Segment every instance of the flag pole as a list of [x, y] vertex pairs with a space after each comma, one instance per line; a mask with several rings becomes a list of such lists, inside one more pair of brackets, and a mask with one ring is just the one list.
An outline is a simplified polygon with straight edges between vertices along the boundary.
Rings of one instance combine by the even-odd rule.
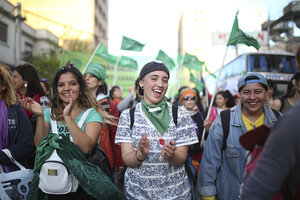
[[116, 64], [116, 66], [114, 76], [113, 82], [112, 86], [115, 86], [116, 81], [118, 72], [118, 69], [119, 57], [117, 57]]
[[[208, 119], [210, 114], [211, 110], [214, 100], [218, 86], [221, 74], [223, 68], [226, 55], [227, 54], [228, 46], [226, 46], [225, 55], [224, 55], [221, 68], [219, 72], [216, 84], [214, 93], [212, 97], [208, 111], [206, 118], [207, 119]], [[200, 148], [204, 147], [203, 146], [204, 138], [206, 129], [205, 131], [205, 129], [204, 127], [202, 134], [202, 136], [200, 144]]]
[[185, 56], [185, 53], [181, 61], [180, 65], [178, 65], [177, 78], [177, 82], [176, 87], [173, 93], [173, 100], [174, 100], [176, 92], [177, 92], [180, 86], [180, 71], [183, 65], [184, 60]]
[[90, 63], [92, 60], [98, 49], [102, 43], [103, 42], [99, 42], [99, 43], [95, 49], [88, 62], [84, 68], [82, 72], [83, 75], [85, 71], [86, 71], [87, 67]]

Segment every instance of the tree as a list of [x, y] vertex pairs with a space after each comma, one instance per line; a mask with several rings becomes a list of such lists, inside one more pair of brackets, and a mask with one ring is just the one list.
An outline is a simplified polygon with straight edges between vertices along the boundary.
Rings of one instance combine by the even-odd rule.
[[58, 71], [60, 62], [60, 56], [61, 49], [58, 47], [54, 48], [56, 49], [51, 49], [48, 55], [47, 54], [43, 54], [35, 56], [33, 58], [32, 64], [35, 66], [38, 73], [41, 79], [47, 79], [48, 82], [51, 86], [53, 78], [57, 71]]

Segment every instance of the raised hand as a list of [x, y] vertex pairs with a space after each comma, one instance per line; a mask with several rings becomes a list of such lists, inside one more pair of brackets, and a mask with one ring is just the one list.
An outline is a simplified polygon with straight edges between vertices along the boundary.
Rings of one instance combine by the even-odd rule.
[[28, 97], [23, 97], [22, 100], [19, 96], [17, 97], [18, 101], [23, 108], [29, 111], [38, 116], [42, 116], [43, 115], [43, 111], [42, 107], [39, 103], [35, 101], [31, 98], [30, 97], [26, 98]]
[[72, 89], [71, 92], [70, 100], [69, 104], [64, 108], [63, 112], [63, 116], [66, 117], [71, 116], [71, 113], [75, 105], [75, 103], [77, 99], [77, 97], [73, 91]]
[[161, 151], [161, 155], [164, 159], [168, 160], [172, 158], [175, 153], [176, 148], [175, 145], [175, 141], [170, 141], [172, 142], [166, 142], [163, 146]]
[[148, 141], [147, 137], [145, 133], [143, 134], [142, 135], [142, 136], [138, 144], [137, 154], [140, 159], [141, 157], [143, 161], [147, 156], [149, 153], [149, 139]]

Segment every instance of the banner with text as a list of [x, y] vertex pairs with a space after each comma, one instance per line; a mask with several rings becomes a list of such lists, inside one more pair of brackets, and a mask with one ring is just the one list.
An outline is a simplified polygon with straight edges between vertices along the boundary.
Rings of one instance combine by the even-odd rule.
[[[230, 36], [230, 32], [213, 32], [212, 35], [212, 45], [226, 45]], [[268, 45], [268, 35], [267, 31], [261, 31], [257, 32], [248, 32], [246, 33], [252, 36], [263, 46], [264, 45]]]

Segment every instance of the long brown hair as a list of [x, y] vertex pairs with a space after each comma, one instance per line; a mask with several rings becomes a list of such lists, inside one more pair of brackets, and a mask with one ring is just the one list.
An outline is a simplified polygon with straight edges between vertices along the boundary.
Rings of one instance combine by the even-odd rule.
[[8, 67], [5, 65], [0, 63], [0, 82], [1, 84], [6, 86], [6, 87], [2, 92], [2, 97], [4, 100], [7, 106], [9, 107], [16, 104], [16, 97], [14, 93], [14, 91], [11, 80], [11, 77], [8, 71]]
[[83, 76], [80, 71], [71, 65], [69, 65], [59, 69], [59, 70], [56, 74], [53, 80], [52, 86], [53, 88], [53, 96], [51, 102], [51, 118], [57, 121], [64, 121], [63, 112], [64, 107], [63, 102], [60, 98], [58, 94], [57, 88], [59, 79], [62, 74], [69, 72], [73, 74], [78, 82], [80, 87], [79, 95], [77, 100], [79, 105], [85, 108], [90, 108], [94, 107], [102, 116], [103, 120], [103, 122], [111, 124], [114, 124], [113, 119], [113, 117], [103, 110], [101, 106], [98, 103], [96, 99], [92, 96]]

